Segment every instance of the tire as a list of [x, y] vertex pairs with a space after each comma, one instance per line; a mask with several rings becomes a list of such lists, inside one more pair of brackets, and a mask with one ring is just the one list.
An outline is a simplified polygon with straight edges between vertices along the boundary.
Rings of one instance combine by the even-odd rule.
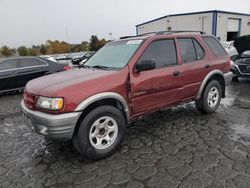
[[200, 99], [196, 101], [195, 100], [196, 107], [198, 110], [206, 114], [209, 114], [215, 112], [219, 105], [220, 105], [222, 93], [222, 89], [220, 83], [216, 80], [211, 80], [207, 85]]
[[79, 128], [77, 134], [76, 132], [76, 137], [73, 143], [76, 149], [87, 159], [94, 160], [98, 160], [106, 157], [112, 154], [117, 150], [121, 143], [124, 137], [126, 125], [126, 121], [122, 112], [118, 109], [112, 106], [100, 106], [91, 111], [82, 121]]

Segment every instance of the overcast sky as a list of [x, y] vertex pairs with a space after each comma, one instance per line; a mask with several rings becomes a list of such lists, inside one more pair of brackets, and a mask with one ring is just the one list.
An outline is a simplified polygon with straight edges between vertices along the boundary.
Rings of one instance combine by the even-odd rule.
[[215, 10], [213, 9], [245, 13], [249, 13], [250, 9], [250, 0], [163, 0], [0, 0], [0, 46], [5, 45], [12, 47], [17, 47], [21, 45], [29, 46], [44, 43], [49, 39], [54, 40], [63, 40], [72, 43], [79, 43], [84, 40], [88, 41], [91, 35], [94, 34], [101, 38], [111, 39], [110, 32], [113, 38], [118, 38], [125, 35], [134, 35], [136, 32], [135, 25], [153, 19], [170, 14], [177, 13], [183, 13], [196, 11]]

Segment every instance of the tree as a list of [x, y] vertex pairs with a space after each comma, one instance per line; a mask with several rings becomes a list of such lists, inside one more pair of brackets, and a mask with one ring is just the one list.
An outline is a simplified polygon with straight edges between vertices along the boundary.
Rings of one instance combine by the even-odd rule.
[[108, 42], [104, 39], [100, 40], [99, 39], [98, 46], [100, 48], [101, 48]]
[[1, 56], [8, 57], [12, 55], [12, 51], [8, 46], [4, 45], [0, 50], [0, 52]]
[[48, 46], [48, 50], [49, 54], [53, 54], [68, 53], [70, 50], [70, 45], [63, 41], [61, 42], [57, 40], [56, 41], [52, 41], [48, 40], [47, 42]]
[[28, 54], [28, 50], [25, 46], [21, 46], [17, 49], [19, 56], [27, 56]]
[[106, 40], [105, 39], [99, 40], [97, 36], [96, 35], [92, 35], [90, 39], [89, 48], [90, 51], [96, 51], [98, 50], [106, 44]]
[[81, 51], [89, 51], [89, 43], [87, 41], [83, 41], [81, 44]]
[[48, 51], [47, 46], [43, 44], [40, 46], [40, 50], [39, 50], [42, 55], [46, 55]]
[[99, 49], [98, 46], [98, 42], [99, 40], [97, 36], [96, 35], [92, 35], [90, 39], [89, 48], [90, 46], [90, 51], [97, 51]]
[[38, 55], [38, 51], [34, 48], [28, 48], [28, 55], [31, 56], [37, 56]]

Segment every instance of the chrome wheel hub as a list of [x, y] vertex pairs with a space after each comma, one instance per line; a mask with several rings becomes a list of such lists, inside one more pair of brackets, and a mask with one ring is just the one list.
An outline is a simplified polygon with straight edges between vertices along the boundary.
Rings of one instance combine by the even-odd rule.
[[207, 103], [208, 101], [208, 106], [212, 108], [214, 108], [217, 104], [219, 100], [219, 92], [217, 88], [216, 87], [212, 87], [209, 91], [208, 94]]
[[90, 129], [89, 135], [89, 139], [91, 144], [94, 148], [102, 150], [107, 148], [113, 144], [117, 137], [118, 133], [118, 126], [116, 122], [112, 117], [105, 116], [96, 120], [92, 125]]

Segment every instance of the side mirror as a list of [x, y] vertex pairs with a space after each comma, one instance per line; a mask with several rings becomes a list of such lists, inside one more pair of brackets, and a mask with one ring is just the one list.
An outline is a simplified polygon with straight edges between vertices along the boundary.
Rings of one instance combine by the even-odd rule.
[[135, 68], [136, 72], [139, 72], [149, 70], [155, 69], [156, 65], [155, 67], [155, 62], [152, 60], [144, 60], [136, 64]]

